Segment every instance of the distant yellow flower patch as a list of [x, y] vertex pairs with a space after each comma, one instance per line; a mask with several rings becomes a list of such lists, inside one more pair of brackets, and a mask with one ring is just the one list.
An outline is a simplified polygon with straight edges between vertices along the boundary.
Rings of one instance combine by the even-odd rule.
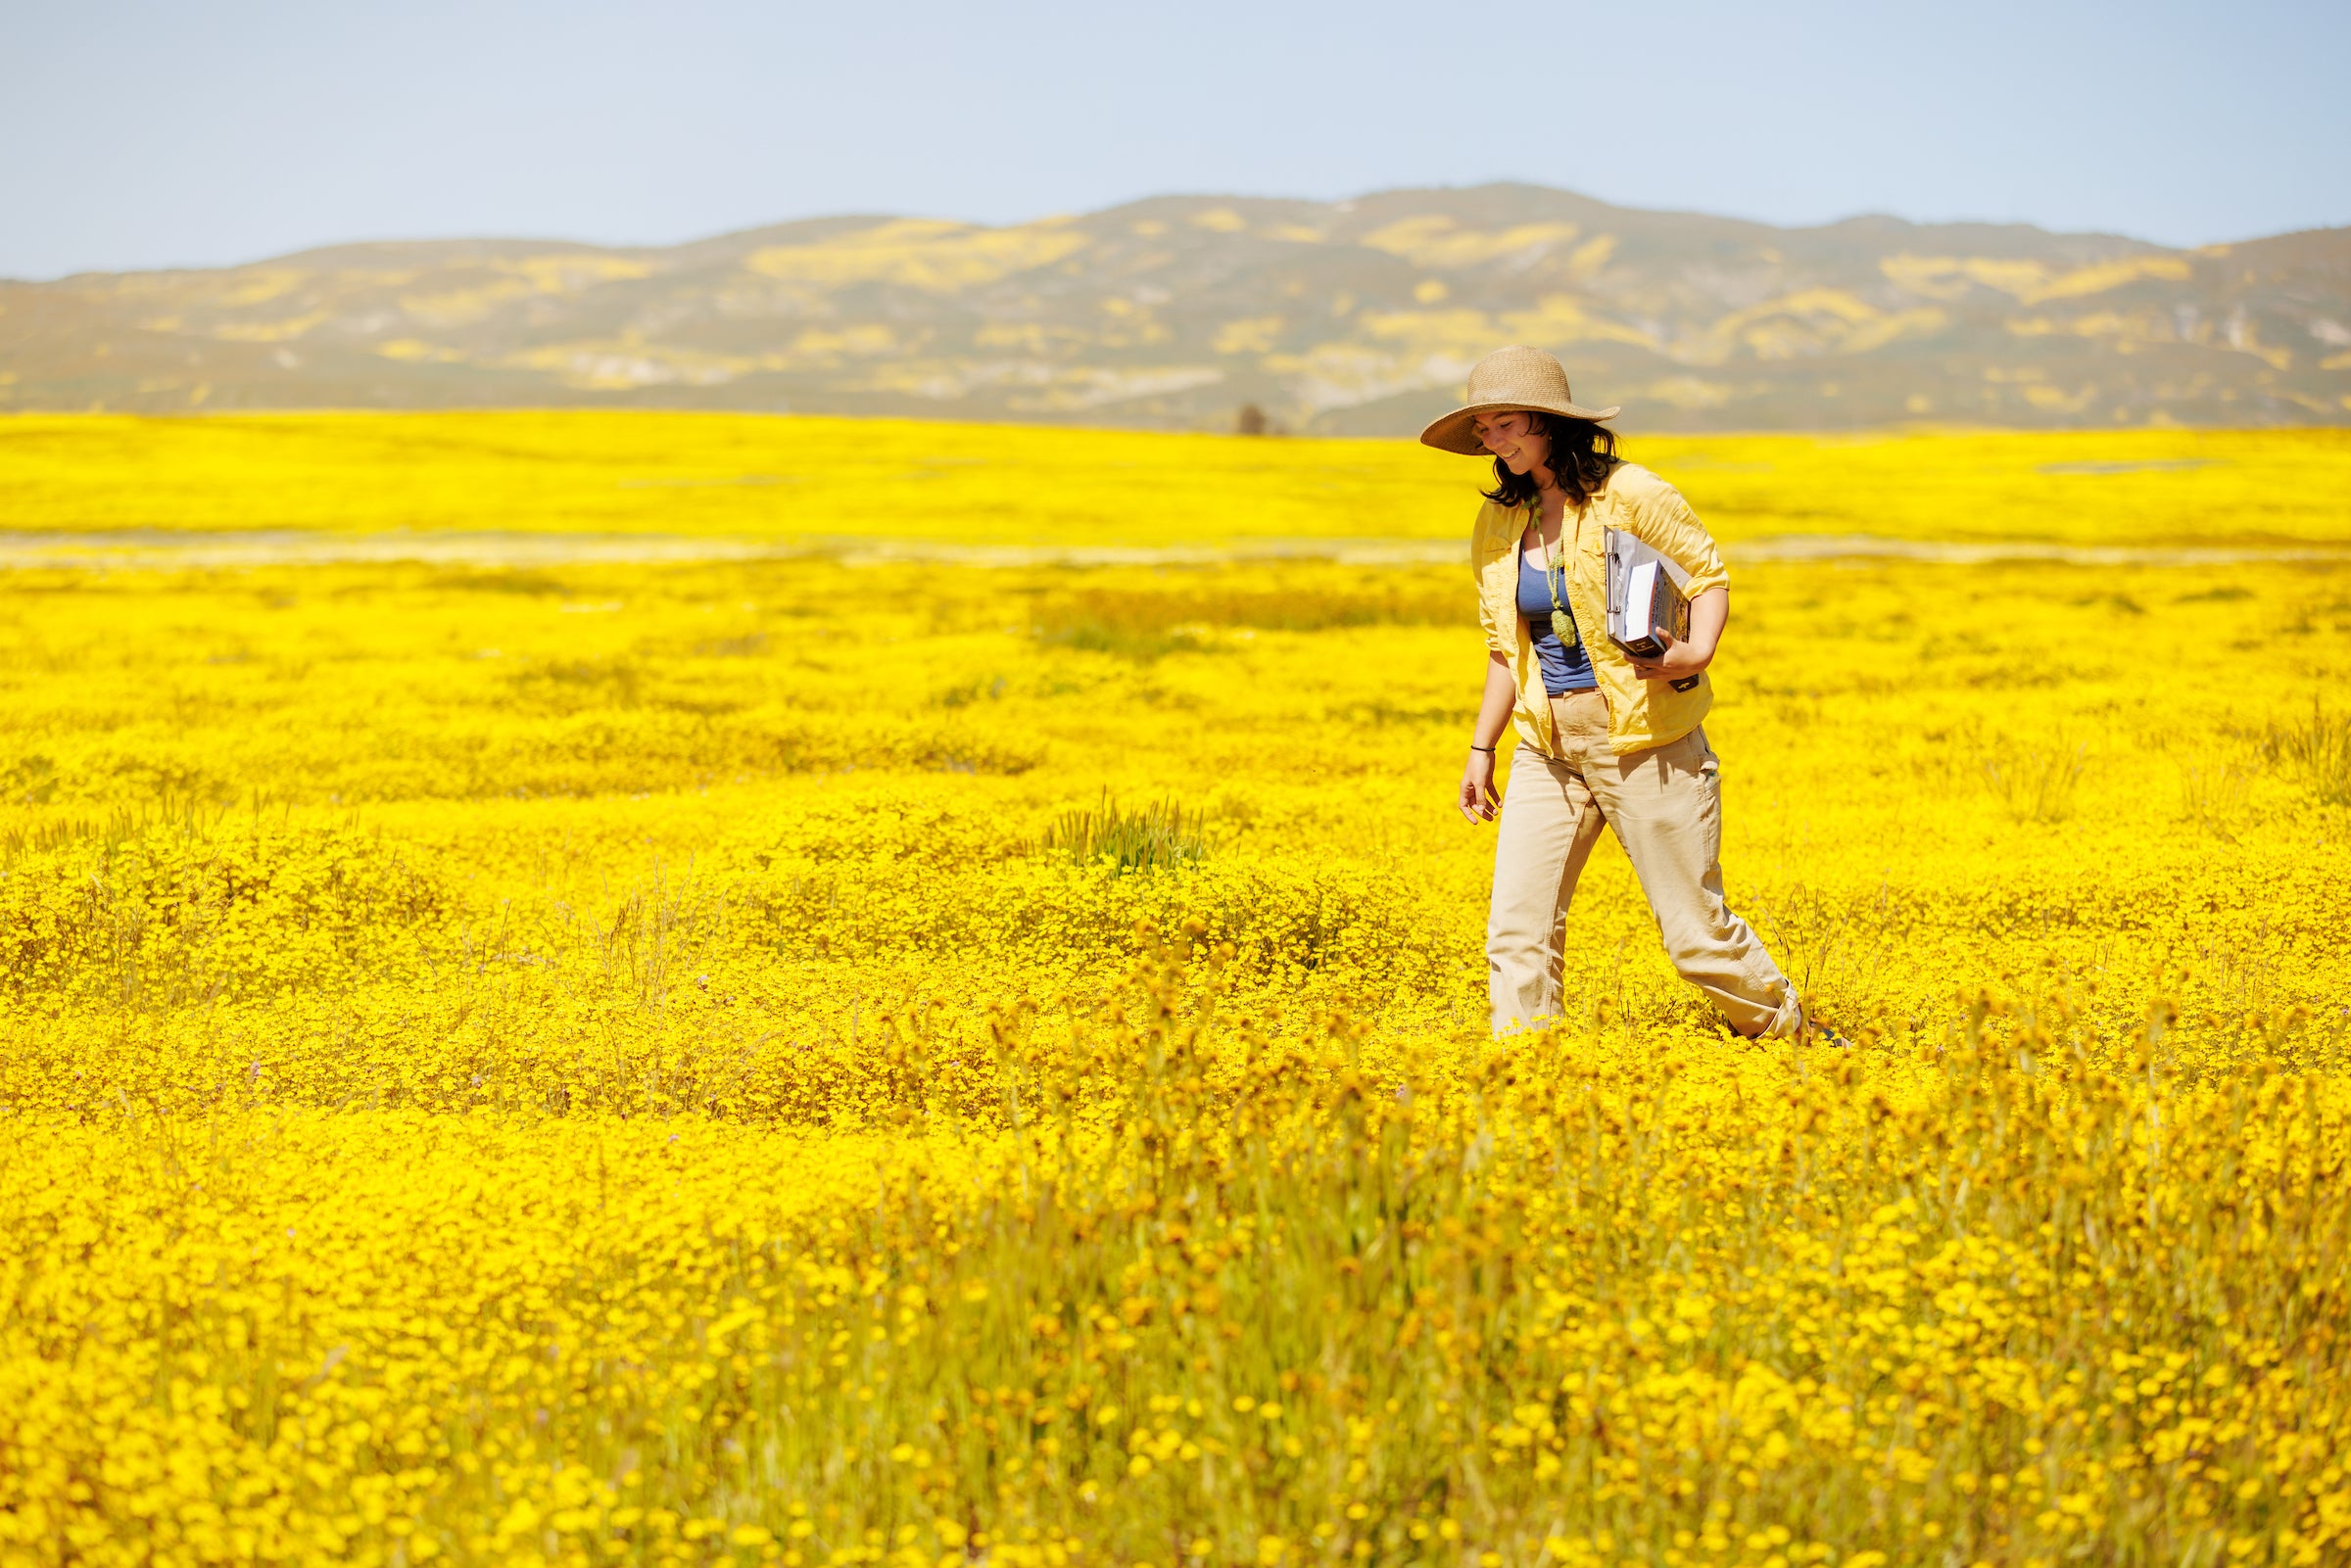
[[827, 240], [802, 245], [769, 247], [753, 253], [743, 263], [749, 270], [783, 280], [831, 285], [866, 281], [882, 281], [940, 292], [953, 292], [994, 281], [1011, 272], [1052, 263], [1089, 244], [1083, 232], [1054, 221], [1001, 229], [981, 229], [953, 223], [910, 219], [893, 221]]

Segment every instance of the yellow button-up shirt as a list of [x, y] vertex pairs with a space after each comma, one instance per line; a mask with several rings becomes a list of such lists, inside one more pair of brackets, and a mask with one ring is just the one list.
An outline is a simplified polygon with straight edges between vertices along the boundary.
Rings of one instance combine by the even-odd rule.
[[[1609, 714], [1610, 748], [1619, 755], [1668, 743], [1695, 730], [1711, 707], [1712, 686], [1706, 675], [1689, 691], [1674, 691], [1668, 683], [1640, 680], [1628, 657], [1606, 632], [1605, 530], [1625, 529], [1689, 572], [1686, 594], [1692, 598], [1729, 580], [1715, 542], [1675, 488], [1642, 466], [1619, 463], [1599, 495], [1564, 515], [1561, 534], [1568, 546], [1565, 580], [1568, 602]], [[1470, 555], [1488, 647], [1508, 660], [1518, 689], [1513, 724], [1519, 739], [1547, 755], [1559, 756], [1558, 736], [1528, 627], [1516, 605], [1520, 536], [1538, 514], [1531, 508], [1509, 508], [1489, 500], [1478, 511]]]

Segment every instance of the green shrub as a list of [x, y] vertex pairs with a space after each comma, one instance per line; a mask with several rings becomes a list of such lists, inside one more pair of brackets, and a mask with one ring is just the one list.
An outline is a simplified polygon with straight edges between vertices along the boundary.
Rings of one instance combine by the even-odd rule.
[[1106, 791], [1098, 806], [1065, 811], [1046, 832], [1041, 848], [1065, 853], [1083, 865], [1108, 860], [1124, 872], [1169, 869], [1206, 857], [1205, 814], [1187, 811], [1171, 799], [1128, 810], [1112, 800]]

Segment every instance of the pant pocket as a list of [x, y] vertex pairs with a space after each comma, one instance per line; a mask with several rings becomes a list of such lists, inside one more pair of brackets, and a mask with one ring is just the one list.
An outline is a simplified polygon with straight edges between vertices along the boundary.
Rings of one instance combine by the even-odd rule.
[[1719, 758], [1706, 743], [1702, 730], [1694, 734], [1697, 755], [1695, 768], [1700, 800], [1700, 815], [1710, 863], [1718, 860], [1721, 835], [1722, 812], [1720, 767]]

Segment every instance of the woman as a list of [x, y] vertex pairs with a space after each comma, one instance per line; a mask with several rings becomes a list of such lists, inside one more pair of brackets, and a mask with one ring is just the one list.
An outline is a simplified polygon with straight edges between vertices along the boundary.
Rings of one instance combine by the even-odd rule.
[[[1617, 459], [1606, 422], [1620, 410], [1576, 405], [1560, 361], [1540, 350], [1511, 347], [1491, 353], [1470, 371], [1465, 404], [1429, 425], [1419, 439], [1445, 451], [1494, 455], [1497, 484], [1477, 517], [1471, 552], [1489, 652], [1484, 693], [1458, 800], [1472, 822], [1495, 817], [1495, 747], [1512, 719], [1519, 743], [1499, 831], [1487, 946], [1492, 1022], [1498, 1032], [1561, 1017], [1562, 923], [1581, 871], [1604, 825], [1612, 826], [1635, 870], [1676, 970], [1709, 998], [1743, 1036], [1793, 1036], [1805, 1023], [1798, 995], [1750, 927], [1726, 907], [1719, 865], [1720, 808], [1717, 763], [1700, 727], [1713, 696], [1707, 671], [1728, 619], [1728, 579], [1716, 545], [1677, 492], [1650, 471]], [[1688, 572], [1689, 637], [1648, 658], [1627, 654], [1606, 633], [1605, 534], [1613, 527], [1633, 534]]]

